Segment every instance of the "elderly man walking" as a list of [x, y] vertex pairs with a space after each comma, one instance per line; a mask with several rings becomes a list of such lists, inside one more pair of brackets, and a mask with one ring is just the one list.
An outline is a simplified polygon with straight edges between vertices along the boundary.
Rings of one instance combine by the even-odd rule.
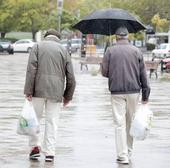
[[133, 139], [130, 135], [129, 132], [133, 114], [136, 112], [137, 107], [139, 100], [139, 95], [142, 90], [142, 103], [147, 104], [150, 93], [150, 89], [147, 78], [146, 73], [143, 56], [139, 49], [132, 45], [128, 41], [128, 32], [127, 28], [122, 26], [117, 29], [115, 35], [116, 33], [116, 40], [117, 42], [115, 46], [108, 48], [104, 56], [102, 64], [102, 75], [108, 78], [109, 82], [109, 89], [111, 93], [111, 101], [113, 114], [113, 118], [115, 126], [115, 137], [117, 156], [117, 163], [128, 164], [129, 162], [129, 158], [132, 152], [133, 144]]
[[[29, 101], [32, 101], [38, 120], [40, 121], [42, 117], [44, 110], [45, 112], [45, 126], [44, 141], [42, 149], [45, 155], [45, 161], [50, 162], [54, 161], [55, 152], [56, 136], [59, 116], [61, 105], [62, 100], [65, 107], [72, 98], [74, 92], [75, 86], [75, 79], [71, 59], [69, 54], [66, 49], [61, 46], [60, 41], [60, 35], [55, 29], [51, 29], [46, 32], [45, 36], [45, 40], [34, 45], [29, 57], [26, 76], [25, 86], [24, 93]], [[40, 158], [41, 147], [40, 149], [41, 144], [39, 135], [34, 136], [29, 136], [29, 143], [31, 150], [29, 157], [34, 160]]]

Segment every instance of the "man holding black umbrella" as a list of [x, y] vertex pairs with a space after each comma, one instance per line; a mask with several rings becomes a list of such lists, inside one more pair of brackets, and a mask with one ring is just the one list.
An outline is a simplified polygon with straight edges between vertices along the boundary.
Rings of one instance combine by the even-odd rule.
[[117, 29], [115, 33], [116, 37], [117, 44], [115, 46], [108, 48], [104, 56], [102, 64], [102, 75], [108, 78], [109, 82], [109, 89], [111, 93], [111, 100], [112, 106], [113, 116], [115, 127], [115, 136], [117, 155], [117, 162], [124, 164], [129, 164], [129, 158], [132, 152], [133, 144], [133, 138], [129, 135], [130, 126], [133, 114], [136, 112], [137, 105], [139, 101], [139, 94], [142, 89], [142, 103], [147, 104], [150, 92], [150, 88], [148, 82], [143, 58], [142, 54], [139, 49], [132, 45], [128, 41], [128, 31], [126, 27], [122, 26]]

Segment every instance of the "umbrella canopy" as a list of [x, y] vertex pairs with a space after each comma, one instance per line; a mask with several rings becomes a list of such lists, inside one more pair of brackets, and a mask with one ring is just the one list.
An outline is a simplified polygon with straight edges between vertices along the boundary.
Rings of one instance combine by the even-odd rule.
[[111, 35], [115, 34], [116, 29], [121, 26], [125, 26], [128, 29], [129, 33], [135, 33], [141, 30], [145, 30], [145, 26], [133, 16], [128, 13], [128, 11], [122, 9], [114, 8], [110, 8], [108, 9], [104, 9], [98, 10], [90, 14], [83, 19], [72, 27], [79, 30], [84, 34], [94, 34]]

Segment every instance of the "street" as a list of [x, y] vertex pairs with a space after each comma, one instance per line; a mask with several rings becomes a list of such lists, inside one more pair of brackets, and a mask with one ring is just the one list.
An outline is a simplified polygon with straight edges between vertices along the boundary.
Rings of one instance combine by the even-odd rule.
[[[69, 105], [69, 106], [63, 109], [60, 116], [60, 122], [58, 132], [58, 140], [56, 150], [56, 157], [54, 163], [45, 163], [43, 154], [39, 162], [31, 162], [28, 158], [29, 151], [28, 142], [28, 138], [25, 136], [17, 135], [16, 131], [18, 118], [23, 106], [24, 100], [23, 90], [24, 86], [25, 75], [28, 57], [28, 54], [18, 53], [13, 55], [0, 54], [0, 167], [5, 168], [169, 168], [170, 166], [170, 97], [169, 93], [170, 89], [170, 81], [161, 80], [161, 75], [156, 79], [154, 74], [150, 80], [151, 88], [150, 107], [154, 114], [153, 127], [149, 136], [145, 141], [135, 141], [133, 156], [129, 165], [120, 165], [116, 163], [116, 157], [114, 137], [114, 130], [112, 118], [112, 113], [110, 103], [110, 94], [107, 87], [107, 79], [103, 78], [99, 73], [96, 77], [90, 74], [93, 69], [98, 69], [99, 67], [91, 65], [89, 71], [86, 70], [80, 71], [79, 59], [73, 59], [74, 66], [77, 84], [73, 101]], [[42, 128], [41, 135], [43, 138], [44, 119], [41, 123]]]

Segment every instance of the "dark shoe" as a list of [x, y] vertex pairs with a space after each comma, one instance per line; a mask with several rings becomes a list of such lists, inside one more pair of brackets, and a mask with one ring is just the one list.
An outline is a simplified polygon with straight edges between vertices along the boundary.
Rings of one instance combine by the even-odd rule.
[[119, 159], [118, 157], [117, 161], [118, 163], [123, 164], [129, 164], [129, 159], [127, 158], [123, 159]]
[[38, 160], [38, 159], [40, 156], [40, 148], [36, 146], [36, 147], [33, 148], [29, 156], [30, 160]]
[[48, 162], [53, 162], [54, 160], [54, 156], [50, 155], [49, 155], [45, 157], [45, 161]]

